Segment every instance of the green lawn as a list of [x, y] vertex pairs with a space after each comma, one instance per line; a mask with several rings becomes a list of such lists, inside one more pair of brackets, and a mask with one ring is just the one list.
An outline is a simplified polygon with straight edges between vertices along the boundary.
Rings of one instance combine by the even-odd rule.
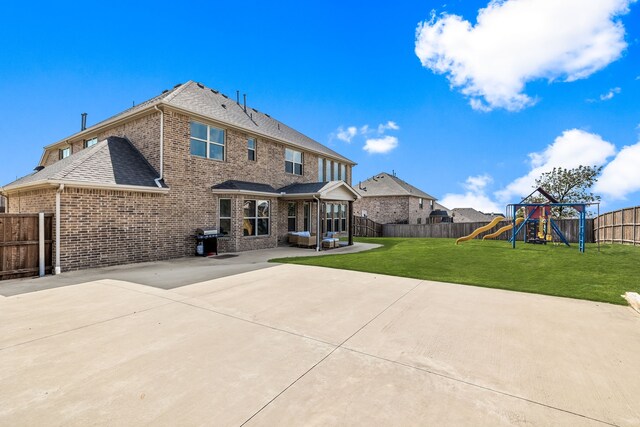
[[412, 238], [361, 238], [356, 241], [382, 244], [383, 247], [361, 253], [275, 259], [270, 261], [328, 267], [463, 284], [575, 298], [619, 304], [627, 304], [620, 295], [628, 291], [640, 292], [640, 248], [621, 245], [601, 245], [599, 253], [596, 244], [587, 244], [585, 253], [581, 254], [576, 244], [569, 247], [557, 245], [535, 245], [518, 242], [514, 250], [507, 241], [489, 241], [475, 240], [455, 245], [455, 239]]

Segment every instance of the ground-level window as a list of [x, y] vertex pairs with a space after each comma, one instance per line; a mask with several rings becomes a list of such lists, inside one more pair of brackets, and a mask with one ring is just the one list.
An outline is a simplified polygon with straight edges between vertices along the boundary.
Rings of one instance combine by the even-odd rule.
[[296, 202], [289, 202], [288, 205], [288, 231], [296, 231], [296, 208], [297, 210]]
[[346, 205], [342, 204], [335, 204], [327, 203], [325, 206], [325, 218], [326, 232], [343, 232], [347, 230], [346, 211]]
[[225, 134], [224, 130], [200, 123], [196, 122], [191, 122], [190, 125], [191, 136], [190, 141], [190, 153], [195, 156], [219, 160], [224, 160], [225, 156]]
[[248, 156], [248, 160], [251, 161], [255, 161], [256, 159], [256, 139], [254, 138], [248, 138], [247, 140]]
[[417, 224], [421, 224], [422, 220], [422, 218], [417, 218]]
[[71, 155], [71, 147], [65, 147], [67, 148], [60, 149], [59, 152], [59, 159], [61, 160]]
[[287, 148], [285, 151], [285, 172], [297, 175], [303, 175], [303, 169], [302, 165], [303, 161], [302, 153], [298, 151], [292, 150]]
[[303, 217], [303, 222], [304, 230], [302, 231], [311, 231], [310, 228], [310, 205], [309, 201], [304, 203], [303, 212], [304, 210]]
[[219, 233], [225, 235], [229, 235], [231, 228], [231, 199], [219, 199]]
[[95, 137], [84, 141], [84, 148], [88, 148], [96, 144], [97, 144], [98, 140], [97, 137]]
[[270, 202], [266, 200], [244, 200], [244, 207], [243, 234], [245, 236], [250, 236], [269, 235]]

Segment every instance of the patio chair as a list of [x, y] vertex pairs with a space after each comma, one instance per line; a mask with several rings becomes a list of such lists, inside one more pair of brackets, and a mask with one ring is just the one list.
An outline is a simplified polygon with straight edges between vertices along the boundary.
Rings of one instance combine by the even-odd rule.
[[297, 238], [297, 245], [300, 247], [311, 247], [316, 245], [316, 235], [306, 234], [304, 235], [298, 235]]

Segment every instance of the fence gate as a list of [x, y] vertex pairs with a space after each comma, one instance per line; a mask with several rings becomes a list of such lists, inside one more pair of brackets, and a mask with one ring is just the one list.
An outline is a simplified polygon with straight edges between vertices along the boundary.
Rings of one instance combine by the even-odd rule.
[[[0, 280], [33, 276], [37, 276], [39, 272], [39, 214], [0, 214]], [[53, 214], [45, 214], [44, 222], [45, 226], [44, 234], [45, 244], [45, 273], [51, 273], [52, 267], [52, 232]]]

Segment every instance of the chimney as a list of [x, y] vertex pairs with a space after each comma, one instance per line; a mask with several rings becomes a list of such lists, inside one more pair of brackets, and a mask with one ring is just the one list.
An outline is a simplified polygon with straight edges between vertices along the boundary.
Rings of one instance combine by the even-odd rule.
[[244, 111], [246, 114], [246, 94], [243, 94], [244, 100]]
[[240, 105], [239, 98], [239, 90], [235, 91], [237, 92], [237, 104]]
[[84, 131], [86, 129], [86, 125], [87, 113], [82, 113], [81, 116], [81, 131]]

